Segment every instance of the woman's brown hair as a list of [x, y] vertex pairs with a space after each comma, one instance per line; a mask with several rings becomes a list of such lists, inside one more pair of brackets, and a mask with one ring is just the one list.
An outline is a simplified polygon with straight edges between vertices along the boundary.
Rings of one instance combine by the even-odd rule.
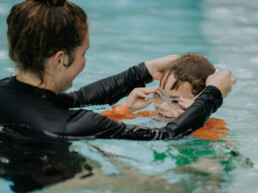
[[174, 89], [178, 89], [181, 84], [181, 83], [186, 81], [190, 83], [193, 87], [192, 94], [195, 95], [199, 94], [206, 86], [206, 81], [207, 77], [215, 72], [215, 67], [204, 57], [196, 53], [188, 53], [183, 55], [172, 63], [170, 67], [164, 72], [162, 78], [161, 76], [160, 87], [162, 83], [163, 90], [164, 89], [167, 83], [169, 76], [174, 75], [174, 76], [176, 80], [175, 82], [170, 89], [172, 90]]
[[61, 50], [68, 54], [69, 58], [69, 66], [74, 60], [73, 52], [75, 48], [81, 45], [88, 30], [87, 19], [87, 15], [81, 8], [74, 4], [65, 0], [27, 0], [13, 6], [7, 19], [8, 29], [7, 35], [9, 44], [9, 56], [16, 64], [19, 69], [37, 74], [43, 83], [43, 76], [45, 68], [44, 64], [46, 59], [54, 55]]

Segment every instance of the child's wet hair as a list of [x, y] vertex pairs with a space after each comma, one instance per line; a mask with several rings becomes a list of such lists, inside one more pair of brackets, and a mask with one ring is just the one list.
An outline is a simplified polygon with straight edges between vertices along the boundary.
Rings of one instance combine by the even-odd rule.
[[160, 85], [163, 89], [164, 89], [167, 83], [168, 79], [173, 74], [176, 80], [175, 83], [171, 86], [171, 90], [175, 89], [177, 90], [181, 84], [181, 83], [186, 81], [190, 83], [193, 87], [192, 94], [196, 95], [202, 91], [206, 86], [206, 81], [207, 77], [215, 72], [215, 68], [207, 59], [200, 55], [196, 53], [188, 53], [183, 55], [179, 58], [174, 61], [170, 66], [163, 74], [161, 78]]

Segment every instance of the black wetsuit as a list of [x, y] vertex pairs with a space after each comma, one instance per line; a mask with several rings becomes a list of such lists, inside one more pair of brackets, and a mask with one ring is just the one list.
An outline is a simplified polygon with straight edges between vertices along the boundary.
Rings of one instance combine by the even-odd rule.
[[89, 110], [71, 110], [68, 108], [90, 105], [113, 104], [123, 97], [127, 95], [136, 87], [144, 87], [146, 81], [152, 79], [146, 69], [135, 66], [123, 72], [114, 76], [109, 77], [88, 85], [75, 92], [69, 93], [62, 93], [57, 95], [51, 91], [39, 88], [17, 81], [15, 77], [11, 77], [0, 80], [0, 125], [17, 124], [27, 125], [31, 129], [40, 130], [58, 137], [71, 139], [92, 138], [116, 138], [142, 140], [175, 139], [189, 134], [195, 130], [203, 126], [211, 114], [216, 111], [223, 101], [221, 93], [216, 87], [208, 86], [204, 92], [197, 98], [192, 106], [188, 108], [185, 112], [172, 122], [168, 123], [165, 127], [152, 129], [143, 126], [131, 125], [116, 122]]

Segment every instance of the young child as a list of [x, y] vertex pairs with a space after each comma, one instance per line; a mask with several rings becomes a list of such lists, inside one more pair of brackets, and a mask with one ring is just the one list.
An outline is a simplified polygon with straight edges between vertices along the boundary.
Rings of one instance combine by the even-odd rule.
[[160, 85], [158, 91], [154, 94], [155, 104], [155, 108], [159, 116], [166, 118], [175, 118], [178, 116], [193, 103], [195, 98], [205, 89], [206, 85], [206, 81], [207, 77], [215, 72], [215, 68], [208, 60], [208, 59], [195, 53], [188, 53], [175, 60], [171, 67], [166, 70], [161, 78]]
[[[154, 116], [156, 115], [163, 119], [171, 120], [179, 116], [186, 109], [193, 104], [194, 100], [199, 96], [206, 86], [206, 81], [207, 77], [215, 72], [215, 67], [209, 62], [207, 58], [195, 53], [188, 53], [183, 55], [173, 62], [169, 68], [164, 72], [161, 78], [159, 88], [139, 88], [132, 91], [122, 105], [114, 106], [112, 110], [103, 112], [101, 114], [117, 121], [124, 119], [133, 119], [139, 116]], [[192, 133], [192, 135], [198, 134], [201, 138], [217, 140], [221, 137], [226, 137], [228, 133], [223, 120], [212, 118], [206, 123], [206, 125], [211, 133], [207, 133], [208, 130], [198, 130]], [[141, 111], [135, 114], [131, 112], [144, 108], [148, 105], [154, 101], [156, 111]], [[154, 93], [152, 98], [146, 99], [150, 93]], [[218, 133], [209, 129], [214, 128]], [[209, 134], [208, 138], [206, 134]]]

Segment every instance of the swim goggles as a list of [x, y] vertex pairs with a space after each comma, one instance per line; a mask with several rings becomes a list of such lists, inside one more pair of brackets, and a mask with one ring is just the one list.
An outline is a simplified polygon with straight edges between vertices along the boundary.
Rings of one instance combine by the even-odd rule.
[[[161, 104], [161, 103], [165, 101], [170, 107], [176, 110], [179, 109], [184, 109], [178, 105], [179, 100], [181, 99], [177, 98], [173, 98], [165, 97], [158, 89], [153, 95], [153, 96], [155, 103]], [[205, 89], [203, 90], [197, 95], [192, 99], [193, 101], [201, 95]]]
[[173, 98], [165, 97], [158, 89], [153, 95], [153, 96], [155, 103], [161, 104], [162, 103], [165, 101], [171, 108], [176, 109], [180, 109], [180, 107], [181, 106], [177, 105], [179, 101], [179, 98]]

